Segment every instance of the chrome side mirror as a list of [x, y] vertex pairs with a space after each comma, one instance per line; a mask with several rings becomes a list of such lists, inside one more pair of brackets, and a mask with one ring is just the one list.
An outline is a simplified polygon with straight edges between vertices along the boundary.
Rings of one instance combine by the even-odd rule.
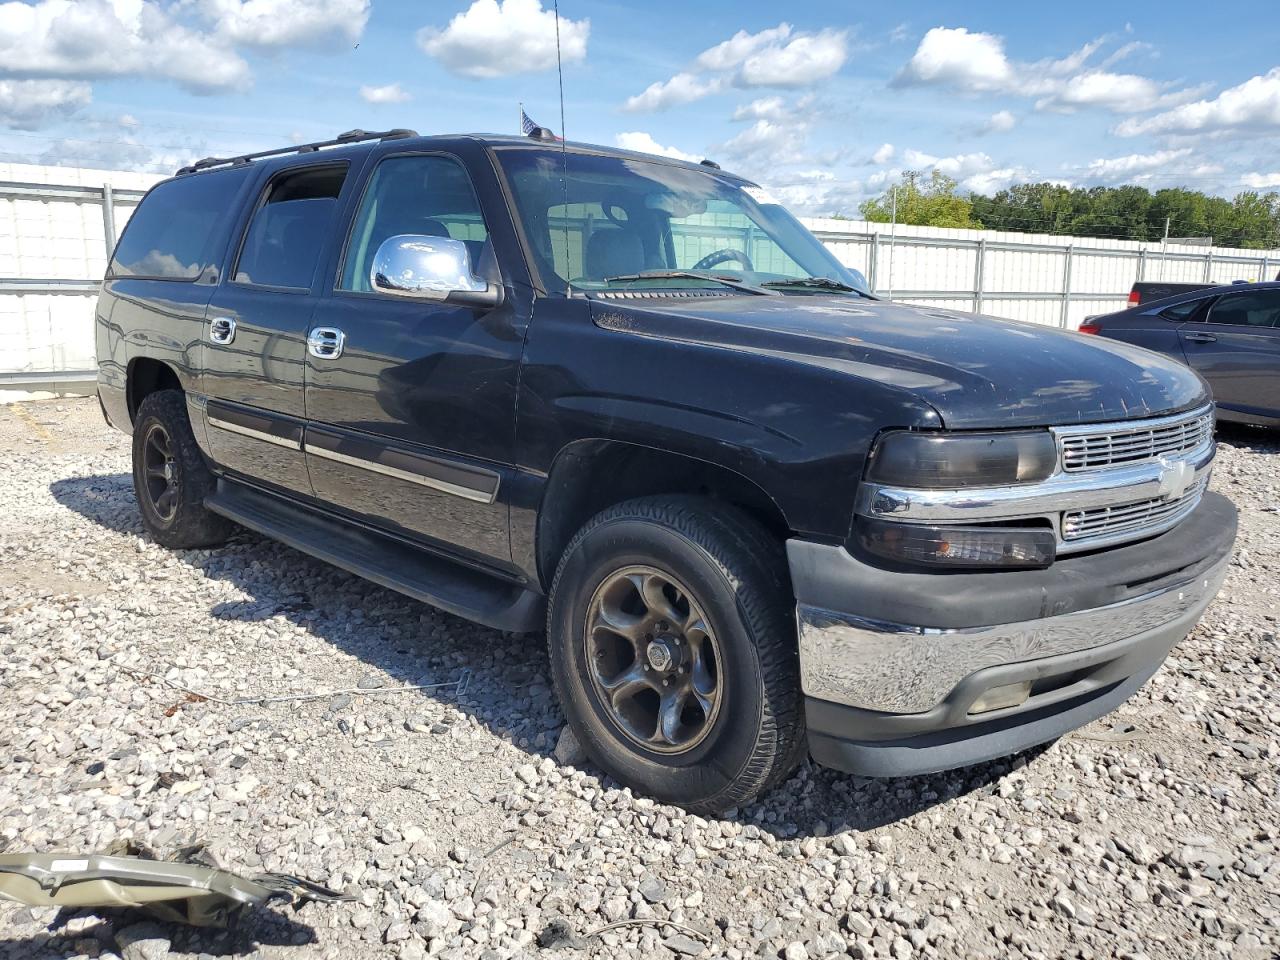
[[390, 237], [383, 241], [377, 250], [370, 268], [370, 282], [373, 290], [394, 296], [439, 301], [447, 301], [476, 306], [494, 306], [500, 301], [500, 287], [473, 276], [468, 250], [462, 241], [441, 237], [403, 234]]

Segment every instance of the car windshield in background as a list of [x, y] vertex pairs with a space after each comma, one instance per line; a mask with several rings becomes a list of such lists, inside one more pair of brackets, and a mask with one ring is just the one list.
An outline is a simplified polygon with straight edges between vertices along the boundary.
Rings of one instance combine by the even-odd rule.
[[728, 278], [745, 292], [866, 293], [861, 276], [845, 268], [811, 233], [760, 189], [731, 176], [660, 161], [523, 148], [496, 151], [513, 191], [517, 211], [543, 282], [550, 291], [565, 292], [567, 282], [577, 291], [641, 287], [726, 286], [720, 278]]

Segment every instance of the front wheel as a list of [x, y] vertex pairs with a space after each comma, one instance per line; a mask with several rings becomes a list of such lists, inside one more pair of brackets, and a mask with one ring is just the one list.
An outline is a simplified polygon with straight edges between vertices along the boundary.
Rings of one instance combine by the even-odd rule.
[[548, 633], [553, 678], [566, 716], [592, 760], [615, 778], [651, 796], [706, 813], [746, 803], [792, 773], [805, 748], [792, 604], [781, 545], [741, 512], [703, 498], [667, 496], [634, 500], [611, 507], [594, 518], [573, 538], [562, 559], [551, 590]]

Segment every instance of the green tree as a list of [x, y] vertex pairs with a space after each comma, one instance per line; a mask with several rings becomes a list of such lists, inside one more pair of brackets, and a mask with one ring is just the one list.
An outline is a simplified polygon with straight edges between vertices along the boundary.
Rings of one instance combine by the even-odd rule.
[[[922, 172], [912, 171], [904, 173], [902, 183], [896, 187], [896, 222], [909, 225], [980, 229], [983, 223], [973, 218], [973, 204], [968, 196], [961, 194], [956, 180], [935, 169], [926, 177]], [[891, 223], [894, 213], [894, 188], [890, 187], [880, 198], [864, 201], [859, 209], [866, 221]]]

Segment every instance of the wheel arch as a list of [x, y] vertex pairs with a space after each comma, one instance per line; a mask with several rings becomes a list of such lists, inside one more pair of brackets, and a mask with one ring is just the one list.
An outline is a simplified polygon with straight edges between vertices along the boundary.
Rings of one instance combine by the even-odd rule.
[[136, 420], [137, 413], [144, 399], [149, 395], [159, 390], [170, 389], [184, 391], [183, 384], [175, 368], [164, 361], [147, 356], [134, 358], [129, 362], [126, 375], [126, 397], [129, 420], [131, 424]]
[[747, 514], [779, 540], [785, 540], [792, 529], [780, 505], [759, 484], [740, 473], [719, 464], [678, 453], [615, 439], [584, 439], [567, 445], [556, 455], [546, 481], [537, 520], [536, 549], [537, 574], [544, 588], [549, 588], [562, 555], [573, 536], [591, 517], [614, 504], [639, 497], [667, 494], [691, 494], [704, 496], [733, 506]]

